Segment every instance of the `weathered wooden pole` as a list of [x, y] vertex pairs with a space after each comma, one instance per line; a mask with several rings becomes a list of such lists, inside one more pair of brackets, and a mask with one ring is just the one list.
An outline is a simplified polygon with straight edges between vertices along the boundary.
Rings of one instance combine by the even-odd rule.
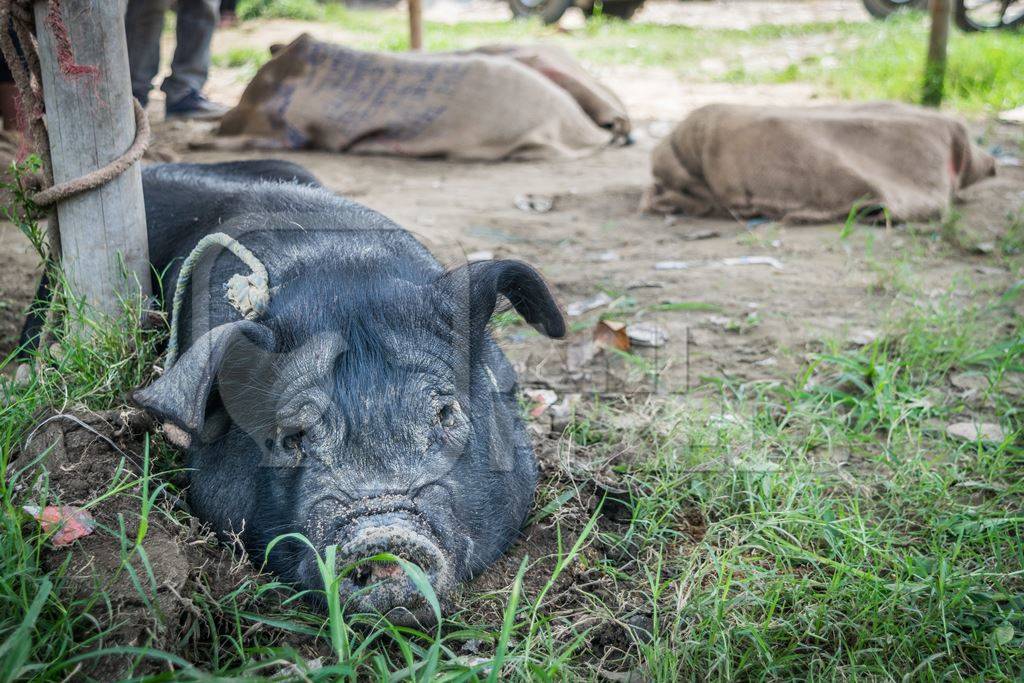
[[[124, 0], [63, 0], [59, 3], [36, 2], [35, 11], [44, 100], [55, 184], [71, 181], [95, 170], [118, 158], [132, 145], [136, 131], [124, 25]], [[140, 168], [138, 162], [109, 183], [59, 203], [57, 208], [62, 246], [63, 267], [74, 296], [83, 300], [95, 311], [116, 315], [123, 297], [147, 296], [151, 293], [147, 237]]]
[[407, 0], [408, 4], [410, 25], [410, 50], [422, 50], [422, 0]]
[[930, 0], [930, 10], [931, 24], [928, 51], [926, 60], [922, 101], [925, 105], [937, 107], [942, 103], [947, 59], [947, 48], [951, 10], [950, 0]]

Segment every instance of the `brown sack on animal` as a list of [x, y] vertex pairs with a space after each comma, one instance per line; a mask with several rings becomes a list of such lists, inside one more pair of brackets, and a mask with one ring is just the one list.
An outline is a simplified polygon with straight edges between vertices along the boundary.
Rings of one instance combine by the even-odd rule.
[[466, 51], [460, 54], [485, 54], [510, 57], [540, 73], [568, 92], [579, 104], [591, 119], [601, 127], [611, 131], [618, 137], [625, 138], [631, 133], [632, 126], [625, 106], [616, 94], [586, 71], [564, 48], [552, 45], [488, 45]]
[[710, 105], [694, 111], [657, 145], [652, 154], [653, 185], [646, 193], [641, 207], [649, 212], [748, 217], [761, 216], [794, 223], [825, 222], [844, 219], [854, 207], [885, 206], [896, 221], [930, 220], [944, 215], [957, 191], [996, 172], [993, 158], [973, 144], [963, 123], [951, 117], [917, 107], [892, 103], [870, 103], [806, 107], [760, 107], [737, 105]]
[[444, 54], [381, 54], [358, 51], [317, 41], [305, 34], [280, 51], [262, 67], [246, 89], [238, 106], [223, 118], [218, 134], [248, 141], [249, 146], [321, 149], [331, 151], [475, 160], [577, 158], [606, 146], [614, 139], [611, 130], [600, 129], [568, 91], [536, 71], [509, 57], [472, 53]]

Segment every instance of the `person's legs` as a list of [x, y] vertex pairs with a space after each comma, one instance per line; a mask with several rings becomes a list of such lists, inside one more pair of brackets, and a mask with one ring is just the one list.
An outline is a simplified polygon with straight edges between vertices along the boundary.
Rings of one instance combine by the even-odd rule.
[[169, 0], [128, 0], [125, 17], [125, 26], [133, 94], [145, 106], [153, 80], [159, 71], [160, 61], [160, 40], [164, 25], [165, 14], [169, 5]]
[[210, 47], [213, 34], [219, 20], [219, 0], [179, 0], [177, 12], [177, 43], [171, 67], [171, 75], [163, 81], [161, 88], [166, 94], [169, 107], [192, 95], [201, 93], [207, 79], [210, 61]]

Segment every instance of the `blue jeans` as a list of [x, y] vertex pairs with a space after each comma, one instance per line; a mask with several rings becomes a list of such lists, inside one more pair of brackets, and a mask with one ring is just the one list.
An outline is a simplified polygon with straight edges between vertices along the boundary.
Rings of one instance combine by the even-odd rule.
[[[170, 75], [164, 79], [161, 88], [166, 95], [167, 102], [173, 104], [193, 92], [201, 92], [207, 80], [211, 54], [210, 49], [212, 37], [218, 23], [220, 0], [179, 0], [177, 11], [176, 44]], [[160, 40], [170, 0], [128, 0], [125, 18], [128, 51], [133, 93], [140, 101], [145, 102], [160, 67]]]

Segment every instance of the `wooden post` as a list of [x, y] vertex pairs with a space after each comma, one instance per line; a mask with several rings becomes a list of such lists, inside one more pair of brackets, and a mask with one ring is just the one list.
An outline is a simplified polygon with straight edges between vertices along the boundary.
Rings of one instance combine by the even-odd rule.
[[410, 25], [410, 50], [422, 50], [422, 0], [407, 0], [408, 4]]
[[925, 105], [937, 107], [942, 103], [947, 59], [947, 48], [951, 9], [950, 0], [930, 0], [929, 6], [930, 10], [931, 24], [927, 59], [925, 67], [924, 83], [922, 101]]
[[[124, 23], [124, 0], [61, 0], [59, 17], [48, 17], [48, 3], [36, 2], [35, 10], [43, 89], [52, 160], [54, 181], [58, 184], [73, 180], [99, 168], [123, 154], [134, 142], [135, 127]], [[140, 166], [136, 163], [126, 172], [104, 186], [69, 199], [57, 206], [62, 247], [63, 266], [73, 295], [100, 313], [115, 314], [121, 310], [119, 299], [151, 294], [151, 281]], [[71, 55], [61, 48], [61, 35], [64, 31], [70, 40]]]

